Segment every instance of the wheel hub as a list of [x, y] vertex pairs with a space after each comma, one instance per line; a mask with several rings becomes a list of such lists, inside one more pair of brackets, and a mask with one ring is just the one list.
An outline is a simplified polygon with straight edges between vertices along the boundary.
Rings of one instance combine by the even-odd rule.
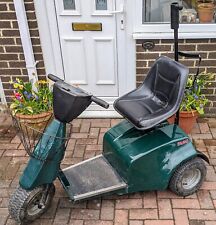
[[199, 182], [201, 178], [201, 173], [199, 169], [195, 168], [193, 169], [187, 170], [184, 175], [182, 179], [182, 184], [183, 188], [189, 190], [187, 189], [191, 189], [195, 187]]
[[32, 216], [38, 214], [42, 209], [42, 207], [40, 207], [40, 201], [42, 197], [42, 192], [39, 192], [41, 193], [37, 193], [39, 194], [33, 197], [35, 198], [31, 198], [33, 199], [29, 202], [27, 209], [28, 214]]

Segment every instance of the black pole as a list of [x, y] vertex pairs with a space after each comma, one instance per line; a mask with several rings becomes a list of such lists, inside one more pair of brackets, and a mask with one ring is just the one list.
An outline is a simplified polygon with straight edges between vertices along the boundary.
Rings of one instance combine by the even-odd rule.
[[[174, 31], [174, 53], [175, 61], [177, 61], [179, 60], [178, 49], [178, 37], [179, 21], [179, 12], [182, 8], [182, 6], [179, 6], [178, 2], [175, 2], [171, 4], [171, 29], [175, 30]], [[179, 123], [179, 109], [176, 114], [175, 123], [176, 124], [178, 125]]]

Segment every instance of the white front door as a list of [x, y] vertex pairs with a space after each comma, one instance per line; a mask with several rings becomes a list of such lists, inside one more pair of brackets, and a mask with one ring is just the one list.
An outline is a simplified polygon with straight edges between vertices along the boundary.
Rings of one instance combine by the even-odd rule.
[[52, 73], [64, 79], [71, 84], [75, 84], [93, 94], [109, 102], [111, 106], [108, 111], [96, 105], [92, 104], [88, 109], [87, 116], [103, 117], [111, 117], [116, 115], [112, 105], [115, 99], [127, 92], [135, 88], [135, 42], [132, 37], [133, 27], [133, 1], [121, 0], [56, 0], [52, 1], [48, 0], [35, 0], [36, 10], [46, 69], [46, 73]]
[[59, 29], [60, 42], [62, 51], [62, 57], [65, 76], [65, 80], [70, 83], [77, 85], [87, 91], [92, 93], [97, 96], [110, 100], [119, 96], [119, 84], [118, 63], [117, 28], [116, 13], [110, 13], [117, 9], [115, 0], [56, 0], [57, 17]]

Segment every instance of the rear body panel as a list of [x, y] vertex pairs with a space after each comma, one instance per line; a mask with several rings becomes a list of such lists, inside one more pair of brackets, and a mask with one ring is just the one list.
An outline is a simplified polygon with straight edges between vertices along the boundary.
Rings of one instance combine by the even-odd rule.
[[170, 125], [166, 123], [162, 124], [160, 127], [147, 131], [140, 131], [134, 128], [130, 123], [125, 120], [108, 131], [104, 137], [103, 155], [116, 170], [128, 185], [128, 192], [132, 192], [150, 190], [162, 190], [167, 188], [171, 175], [179, 164], [189, 159], [197, 156], [197, 152], [186, 134], [176, 125]]

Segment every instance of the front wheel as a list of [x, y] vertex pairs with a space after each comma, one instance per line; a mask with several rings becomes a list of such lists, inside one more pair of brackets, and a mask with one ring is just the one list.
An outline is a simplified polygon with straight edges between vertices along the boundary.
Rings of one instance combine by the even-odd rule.
[[[40, 186], [30, 191], [26, 190], [21, 187], [18, 187], [10, 198], [9, 203], [8, 209], [11, 216], [16, 222], [21, 223], [32, 221], [36, 219], [42, 215], [48, 208], [52, 200], [55, 193], [55, 185], [51, 184], [48, 189], [44, 186]], [[46, 197], [43, 202], [42, 200], [44, 197], [45, 191], [46, 193]]]
[[169, 185], [170, 190], [177, 194], [178, 195], [183, 196], [187, 196], [192, 194], [196, 192], [201, 186], [206, 176], [206, 167], [203, 160], [202, 159], [197, 157], [197, 158], [192, 159], [180, 165], [176, 170], [171, 178]]

